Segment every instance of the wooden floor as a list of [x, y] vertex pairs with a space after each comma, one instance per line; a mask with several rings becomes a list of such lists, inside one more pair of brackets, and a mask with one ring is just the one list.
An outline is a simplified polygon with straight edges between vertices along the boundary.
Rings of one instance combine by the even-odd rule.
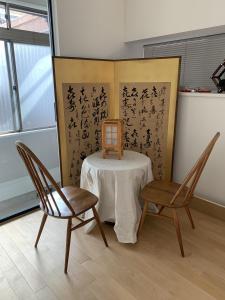
[[0, 299], [4, 300], [11, 299], [42, 299], [47, 300], [60, 299], [67, 300], [71, 299], [82, 300], [108, 300], [144, 299], [149, 300], [166, 299], [192, 300], [225, 299], [225, 223], [195, 211], [193, 213], [196, 226], [196, 230], [192, 230], [185, 215], [182, 229], [186, 258], [181, 258], [174, 228], [167, 220], [161, 220], [151, 217], [147, 217], [138, 243], [134, 245], [118, 243], [111, 225], [103, 224], [110, 247], [106, 249], [96, 228], [91, 234], [85, 234], [82, 229], [72, 233], [72, 240], [69, 264], [68, 275], [63, 274], [66, 225], [65, 221], [49, 218], [40, 241], [38, 251], [33, 247], [35, 238], [41, 219], [42, 213], [38, 211], [4, 225], [0, 226]]

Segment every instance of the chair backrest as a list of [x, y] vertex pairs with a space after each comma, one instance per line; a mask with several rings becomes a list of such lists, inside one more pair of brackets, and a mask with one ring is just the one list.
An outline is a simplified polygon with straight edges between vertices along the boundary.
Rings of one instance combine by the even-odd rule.
[[[24, 162], [26, 167], [35, 187], [38, 194], [39, 198], [46, 213], [59, 217], [63, 215], [60, 209], [59, 201], [63, 201], [68, 208], [71, 212], [71, 215], [74, 215], [74, 211], [71, 206], [69, 202], [65, 196], [56, 182], [46, 168], [33, 152], [24, 144], [20, 141], [16, 141], [16, 146], [19, 153], [21, 157]], [[52, 187], [57, 192], [60, 197], [57, 197], [57, 202], [55, 199], [52, 191]]]
[[[197, 184], [199, 180], [207, 161], [218, 138], [219, 138], [220, 134], [221, 133], [217, 132], [205, 149], [198, 160], [190, 171], [185, 178], [183, 182], [173, 197], [170, 203], [172, 205], [181, 194], [185, 191], [185, 194], [183, 202], [186, 203], [190, 202]], [[188, 187], [187, 189], [185, 188]]]

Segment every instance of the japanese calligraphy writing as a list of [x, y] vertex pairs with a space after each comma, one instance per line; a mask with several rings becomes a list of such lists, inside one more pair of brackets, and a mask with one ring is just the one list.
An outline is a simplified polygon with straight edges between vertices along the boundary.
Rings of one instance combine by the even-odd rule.
[[87, 156], [96, 151], [100, 150], [101, 140], [101, 122], [108, 117], [109, 84], [89, 83], [73, 83], [69, 84], [63, 84], [64, 111], [67, 140], [68, 146], [67, 144], [69, 163], [69, 175], [74, 183], [78, 183], [79, 179], [82, 162]]
[[120, 116], [124, 121], [124, 148], [144, 153], [151, 158], [153, 167], [153, 172], [156, 179], [162, 179], [165, 174], [165, 164], [166, 142], [168, 118], [168, 113], [170, 94], [170, 83], [161, 83], [159, 82], [155, 83], [120, 83]]

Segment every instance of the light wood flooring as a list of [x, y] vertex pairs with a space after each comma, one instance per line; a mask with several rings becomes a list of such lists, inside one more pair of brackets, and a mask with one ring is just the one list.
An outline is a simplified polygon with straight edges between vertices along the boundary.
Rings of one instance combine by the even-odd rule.
[[128, 244], [121, 244], [117, 242], [112, 226], [104, 224], [105, 231], [110, 247], [106, 249], [97, 228], [90, 234], [85, 234], [82, 229], [72, 232], [72, 239], [69, 263], [68, 275], [63, 274], [65, 242], [66, 221], [48, 218], [47, 222], [40, 240], [38, 250], [34, 249], [34, 242], [41, 219], [42, 213], [38, 211], [4, 225], [0, 227], [0, 300], [15, 299], [38, 299], [51, 300], [60, 299], [67, 300], [71, 299], [82, 300], [129, 300], [139, 299], [194, 300], [225, 299], [225, 223], [192, 210], [196, 228], [193, 232], [185, 214], [183, 217], [182, 228], [184, 247], [186, 258], [181, 257], [173, 225], [167, 220], [158, 219], [151, 217], [147, 217], [138, 243], [134, 245]]

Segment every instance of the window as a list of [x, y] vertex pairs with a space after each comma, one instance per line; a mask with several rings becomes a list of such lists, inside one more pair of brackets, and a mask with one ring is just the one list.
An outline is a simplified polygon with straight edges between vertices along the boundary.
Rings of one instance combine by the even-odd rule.
[[10, 11], [10, 17], [11, 23], [10, 21], [11, 28], [29, 31], [44, 33], [48, 33], [49, 30], [47, 16], [39, 13], [31, 12], [16, 8], [16, 9], [11, 8]]
[[13, 131], [14, 127], [13, 112], [13, 103], [11, 97], [12, 97], [10, 87], [10, 82], [9, 78], [6, 53], [5, 44], [3, 41], [0, 41], [0, 94], [0, 132], [11, 131]]
[[0, 29], [1, 27], [3, 28], [7, 28], [7, 24], [5, 10], [5, 6], [4, 4], [0, 4]]
[[41, 46], [15, 43], [14, 47], [17, 75], [17, 79], [19, 88], [20, 104], [22, 121], [24, 130], [42, 127], [48, 127], [54, 124], [54, 107], [53, 103], [54, 99], [53, 89], [51, 60], [49, 59], [51, 56], [50, 48], [46, 46]]
[[144, 46], [144, 57], [154, 57], [177, 56], [182, 56], [181, 68], [180, 85], [182, 87], [196, 88], [203, 87], [216, 91], [216, 87], [210, 77], [218, 66], [218, 65], [224, 61], [225, 57], [224, 46], [225, 48], [225, 34], [218, 34], [218, 35], [202, 37], [202, 38], [189, 39], [180, 41], [165, 43], [153, 45], [148, 45]]
[[38, 11], [20, 7], [9, 4], [0, 4], [0, 99], [0, 133], [14, 132], [38, 129], [55, 126], [54, 97], [51, 52], [49, 41], [49, 29], [47, 16], [45, 12]]

